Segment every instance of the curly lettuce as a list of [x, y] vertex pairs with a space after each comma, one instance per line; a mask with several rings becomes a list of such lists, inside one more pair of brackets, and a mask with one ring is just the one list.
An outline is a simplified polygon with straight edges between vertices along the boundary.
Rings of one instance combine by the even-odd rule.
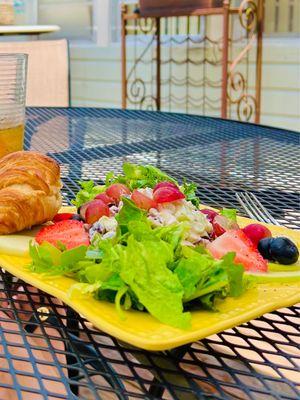
[[83, 204], [89, 201], [94, 199], [97, 194], [102, 193], [106, 190], [106, 186], [104, 185], [95, 185], [94, 181], [90, 180], [91, 181], [83, 181], [79, 182], [81, 189], [77, 194], [75, 199], [70, 202], [78, 208]]
[[[116, 175], [112, 172], [109, 172], [106, 176], [104, 185], [96, 185], [92, 180], [79, 182], [81, 189], [76, 196], [76, 198], [71, 202], [78, 208], [83, 204], [95, 198], [96, 195], [105, 191], [111, 184], [118, 183], [124, 184], [131, 190], [148, 187], [152, 188], [161, 181], [168, 181], [180, 186], [177, 181], [156, 167], [149, 165], [144, 166], [131, 163], [123, 163], [123, 174]], [[180, 188], [185, 195], [187, 200], [192, 202], [194, 205], [199, 206], [199, 200], [196, 194], [197, 186], [193, 183], [188, 183], [184, 180], [183, 184]]]

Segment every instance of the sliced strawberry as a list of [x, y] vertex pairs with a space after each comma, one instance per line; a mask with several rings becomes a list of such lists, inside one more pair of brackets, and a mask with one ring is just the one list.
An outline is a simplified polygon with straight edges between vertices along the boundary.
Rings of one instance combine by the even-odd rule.
[[135, 189], [136, 190], [133, 190], [131, 197], [131, 199], [136, 205], [138, 207], [145, 210], [148, 210], [152, 208], [156, 208], [157, 207], [157, 203], [154, 200]]
[[219, 259], [229, 252], [236, 252], [235, 262], [243, 264], [244, 268], [248, 271], [259, 272], [267, 272], [267, 263], [260, 254], [249, 238], [245, 234], [242, 230], [229, 230], [224, 233], [211, 242], [207, 246], [207, 250], [211, 253], [213, 257]]
[[74, 213], [59, 213], [55, 215], [53, 219], [53, 222], [56, 222], [54, 223], [65, 220], [69, 220], [73, 217]]
[[36, 242], [40, 244], [45, 241], [48, 242], [57, 247], [59, 247], [59, 242], [65, 245], [67, 249], [70, 249], [82, 245], [89, 245], [89, 237], [83, 226], [83, 222], [78, 221], [74, 220], [64, 220], [45, 227], [40, 230], [35, 238]]

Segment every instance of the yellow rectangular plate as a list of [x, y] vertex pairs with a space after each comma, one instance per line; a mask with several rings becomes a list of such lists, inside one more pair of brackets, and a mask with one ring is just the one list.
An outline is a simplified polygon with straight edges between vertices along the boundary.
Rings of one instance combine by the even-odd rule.
[[[263, 284], [249, 290], [239, 298], [228, 298], [220, 304], [218, 312], [198, 311], [192, 311], [192, 327], [188, 330], [181, 330], [162, 324], [149, 314], [133, 310], [125, 312], [125, 319], [121, 320], [116, 312], [114, 304], [96, 300], [91, 297], [75, 296], [69, 297], [67, 292], [75, 280], [64, 277], [46, 277], [29, 271], [27, 267], [30, 261], [29, 257], [25, 255], [24, 242], [27, 247], [27, 241], [30, 231], [19, 235], [12, 235], [6, 236], [6, 242], [11, 245], [4, 245], [5, 237], [0, 238], [0, 252], [9, 247], [8, 252], [18, 254], [23, 256], [0, 254], [0, 264], [4, 269], [28, 283], [60, 299], [86, 318], [97, 328], [125, 342], [144, 349], [156, 351], [169, 349], [189, 343], [238, 325], [260, 316], [265, 313], [300, 302], [300, 283], [288, 284]], [[278, 227], [271, 225], [267, 225], [275, 236], [288, 236], [299, 246], [299, 231], [293, 231], [283, 227]], [[239, 217], [239, 223], [242, 227], [254, 221]], [[64, 208], [65, 213], [70, 209]]]

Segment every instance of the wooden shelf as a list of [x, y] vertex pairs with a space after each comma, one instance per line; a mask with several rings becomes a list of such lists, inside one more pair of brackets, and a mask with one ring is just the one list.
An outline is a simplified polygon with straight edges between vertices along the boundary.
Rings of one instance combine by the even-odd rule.
[[204, 15], [221, 14], [223, 9], [223, 0], [140, 0], [140, 15], [143, 17], [166, 17], [175, 16]]

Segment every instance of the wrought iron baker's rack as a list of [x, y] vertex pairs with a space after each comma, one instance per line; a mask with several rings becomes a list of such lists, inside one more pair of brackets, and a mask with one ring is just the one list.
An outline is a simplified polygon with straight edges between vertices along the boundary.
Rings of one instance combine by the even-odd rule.
[[[208, 6], [205, 0], [204, 5], [193, 10], [181, 8], [180, 12], [170, 9], [160, 14], [157, 10], [145, 12], [136, 5], [123, 4], [121, 14], [122, 60], [122, 107], [127, 108], [183, 112], [217, 116], [259, 123], [261, 106], [262, 52], [262, 38], [264, 13], [263, 0], [218, 0], [218, 6]], [[208, 22], [212, 22], [211, 26], [216, 26], [222, 34], [217, 38], [209, 36], [214, 30], [208, 28]], [[208, 77], [213, 70], [213, 78]]]

